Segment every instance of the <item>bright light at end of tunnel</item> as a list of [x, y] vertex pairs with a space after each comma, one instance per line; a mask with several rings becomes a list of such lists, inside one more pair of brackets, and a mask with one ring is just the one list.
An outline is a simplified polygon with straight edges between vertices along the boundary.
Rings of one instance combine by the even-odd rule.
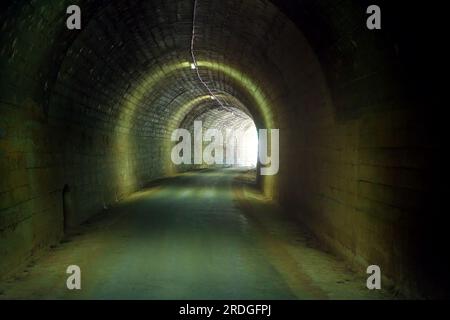
[[240, 156], [238, 161], [239, 165], [244, 166], [248, 166], [255, 167], [257, 162], [258, 146], [258, 141], [257, 130], [255, 125], [251, 125], [244, 133], [242, 141]]

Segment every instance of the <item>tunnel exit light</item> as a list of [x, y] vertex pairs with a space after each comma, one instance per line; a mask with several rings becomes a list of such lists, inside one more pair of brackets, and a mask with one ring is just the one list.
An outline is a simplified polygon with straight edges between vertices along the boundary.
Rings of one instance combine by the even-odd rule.
[[241, 145], [238, 146], [240, 149], [239, 153], [240, 157], [238, 157], [238, 165], [245, 166], [255, 167], [257, 163], [258, 147], [258, 141], [257, 130], [254, 124], [245, 131], [243, 137]]
[[[209, 128], [203, 133], [203, 121], [194, 121], [193, 132], [193, 138], [189, 130], [182, 128], [175, 129], [172, 133], [170, 140], [178, 143], [172, 147], [171, 156], [172, 163], [176, 165], [185, 164], [227, 165], [240, 166], [255, 166], [258, 159], [262, 166], [260, 172], [261, 175], [277, 175], [279, 168], [279, 129], [259, 129], [257, 134], [254, 123], [246, 128], [237, 130], [229, 128], [223, 130], [215, 128]], [[209, 142], [208, 146], [204, 146], [203, 142]], [[270, 131], [270, 140], [268, 137], [267, 132]]]

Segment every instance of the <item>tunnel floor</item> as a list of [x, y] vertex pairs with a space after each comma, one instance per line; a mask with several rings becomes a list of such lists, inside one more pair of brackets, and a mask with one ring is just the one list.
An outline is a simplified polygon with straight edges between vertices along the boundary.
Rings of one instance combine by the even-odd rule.
[[[385, 291], [369, 291], [365, 286], [365, 274], [358, 275], [348, 270], [344, 263], [319, 248], [311, 236], [285, 215], [281, 215], [279, 206], [264, 199], [249, 183], [249, 173], [234, 169], [189, 172], [163, 181], [131, 196], [74, 230], [58, 244], [0, 285], [0, 299], [255, 299], [378, 299], [393, 298]], [[81, 268], [81, 290], [67, 290], [66, 285], [66, 267], [74, 264]]]

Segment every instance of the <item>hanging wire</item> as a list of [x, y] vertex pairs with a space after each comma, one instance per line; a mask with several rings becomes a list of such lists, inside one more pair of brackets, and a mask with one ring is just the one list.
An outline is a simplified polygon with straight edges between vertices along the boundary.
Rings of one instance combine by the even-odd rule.
[[217, 101], [220, 106], [221, 107], [226, 110], [232, 113], [232, 114], [241, 117], [238, 115], [236, 115], [234, 111], [224, 105], [213, 92], [202, 78], [200, 74], [195, 54], [194, 46], [196, 34], [195, 31], [196, 24], [197, 8], [197, 0], [194, 0], [193, 16], [192, 27], [192, 31], [191, 44], [190, 49], [193, 62], [197, 76], [200, 81], [207, 90], [212, 98], [213, 100]]

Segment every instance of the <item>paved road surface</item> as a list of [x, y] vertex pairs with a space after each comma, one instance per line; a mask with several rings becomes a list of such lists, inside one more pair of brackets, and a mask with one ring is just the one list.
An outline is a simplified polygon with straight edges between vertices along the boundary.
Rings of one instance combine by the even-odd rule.
[[[236, 184], [236, 177], [243, 173], [236, 170], [226, 169], [187, 173], [164, 181], [159, 185], [135, 194], [77, 229], [75, 233], [13, 277], [0, 285], [0, 299], [187, 299], [339, 299], [344, 298], [375, 299], [388, 297], [387, 293], [370, 291], [365, 288], [365, 273], [356, 274], [349, 272], [341, 262], [317, 248], [312, 238], [301, 232], [296, 224], [281, 214], [277, 206], [265, 200], [253, 190]], [[82, 273], [82, 291], [69, 291], [66, 287], [66, 267], [73, 264], [80, 266]]]

